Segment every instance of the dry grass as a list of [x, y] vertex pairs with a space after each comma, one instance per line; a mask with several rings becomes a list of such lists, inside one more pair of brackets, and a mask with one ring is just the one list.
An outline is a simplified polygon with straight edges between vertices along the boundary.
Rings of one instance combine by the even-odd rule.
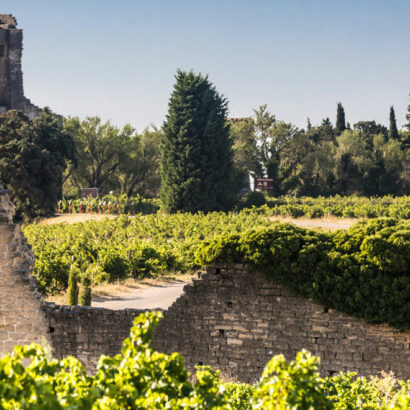
[[[166, 274], [154, 278], [132, 279], [126, 279], [112, 283], [105, 283], [94, 286], [92, 290], [92, 296], [94, 301], [102, 298], [105, 300], [114, 299], [126, 295], [139, 289], [145, 289], [151, 287], [163, 287], [178, 283], [188, 283], [196, 276], [193, 274]], [[46, 301], [55, 303], [61, 305], [67, 304], [68, 296], [66, 292], [60, 294], [47, 297]]]
[[98, 221], [102, 220], [106, 218], [113, 219], [119, 215], [105, 214], [107, 215], [93, 213], [93, 214], [89, 213], [85, 214], [84, 212], [80, 214], [68, 214], [56, 215], [55, 217], [42, 219], [38, 224], [43, 225], [63, 223], [72, 224], [86, 221], [91, 220]]
[[[281, 216], [273, 216], [268, 219], [276, 221], [293, 223], [298, 226], [313, 229], [320, 228], [331, 231], [339, 229], [347, 229], [361, 219], [349, 218], [328, 217], [322, 218], [313, 218], [313, 219], [301, 217], [302, 218], [296, 218]], [[39, 225], [64, 223], [71, 224], [82, 222], [90, 220], [99, 221], [105, 218], [113, 219], [118, 215], [108, 215], [83, 213], [81, 214], [66, 214], [60, 215], [50, 218], [44, 219], [39, 222]]]
[[303, 218], [305, 217], [296, 218], [280, 216], [273, 216], [269, 218], [272, 221], [289, 222], [301, 227], [312, 229], [320, 228], [324, 230], [331, 231], [342, 229], [347, 229], [362, 219], [350, 218], [327, 217], [321, 218]]

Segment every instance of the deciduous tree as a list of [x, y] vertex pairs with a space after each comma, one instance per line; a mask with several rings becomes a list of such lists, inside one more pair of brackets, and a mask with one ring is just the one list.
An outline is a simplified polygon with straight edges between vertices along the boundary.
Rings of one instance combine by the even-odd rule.
[[[120, 165], [126, 163], [131, 156], [140, 152], [139, 138], [135, 131], [130, 125], [126, 125], [121, 129], [107, 122], [103, 123], [99, 117], [89, 117], [82, 121], [76, 117], [65, 120], [64, 125], [65, 130], [74, 138], [77, 159], [77, 163], [68, 170], [68, 182], [78, 190], [85, 187], [94, 187], [99, 188], [102, 193], [106, 193], [113, 188], [113, 183], [112, 179], [116, 173]], [[118, 184], [114, 180], [114, 188], [118, 188]], [[137, 155], [135, 162], [139, 160]]]
[[21, 112], [15, 111], [9, 111], [0, 121], [0, 180], [5, 183], [10, 191], [11, 197], [15, 204], [17, 217], [29, 220], [38, 217], [48, 216], [54, 214], [57, 201], [61, 198], [62, 190], [63, 173], [69, 161], [73, 161], [75, 157], [73, 140], [67, 131], [63, 131], [59, 124], [59, 120], [46, 108], [38, 118], [31, 120]]

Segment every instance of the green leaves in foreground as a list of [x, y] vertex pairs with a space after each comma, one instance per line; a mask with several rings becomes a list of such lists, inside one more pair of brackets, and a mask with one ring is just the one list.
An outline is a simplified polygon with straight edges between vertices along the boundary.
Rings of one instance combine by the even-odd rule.
[[0, 409], [40, 409], [44, 410], [75, 409], [87, 410], [108, 409], [256, 409], [374, 409], [378, 408], [403, 410], [409, 407], [410, 383], [398, 382], [391, 378], [377, 379], [353, 378], [354, 374], [341, 375], [323, 380], [317, 372], [318, 359], [306, 351], [299, 352], [294, 361], [287, 362], [282, 355], [275, 356], [267, 365], [259, 382], [255, 386], [231, 383], [220, 383], [219, 373], [208, 367], [197, 368], [194, 385], [189, 379], [189, 374], [184, 365], [184, 358], [177, 353], [169, 355], [157, 352], [150, 347], [153, 332], [163, 314], [157, 312], [148, 312], [136, 318], [129, 338], [124, 341], [122, 352], [114, 357], [101, 356], [95, 376], [88, 375], [83, 366], [76, 358], [69, 357], [62, 360], [50, 359], [41, 346], [33, 344], [29, 346], [16, 346], [13, 353], [0, 359]]

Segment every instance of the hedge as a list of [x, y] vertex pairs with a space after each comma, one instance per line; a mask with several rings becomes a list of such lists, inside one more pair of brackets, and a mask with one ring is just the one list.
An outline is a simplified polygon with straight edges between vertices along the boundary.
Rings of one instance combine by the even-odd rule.
[[410, 222], [389, 218], [380, 218], [357, 223], [348, 230], [329, 233], [304, 229], [290, 224], [276, 224], [269, 228], [253, 229], [240, 234], [224, 235], [202, 244], [196, 253], [196, 263], [203, 265], [210, 265], [216, 263], [244, 263], [261, 272], [269, 279], [283, 286], [293, 294], [304, 297], [352, 316], [363, 318], [373, 323], [386, 322], [395, 327], [403, 330], [410, 328]]

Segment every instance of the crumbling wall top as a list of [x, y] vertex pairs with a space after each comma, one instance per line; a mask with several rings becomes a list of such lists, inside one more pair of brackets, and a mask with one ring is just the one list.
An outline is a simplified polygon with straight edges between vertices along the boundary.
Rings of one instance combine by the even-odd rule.
[[12, 224], [13, 220], [13, 217], [15, 213], [15, 209], [14, 204], [10, 201], [9, 197], [8, 192], [4, 187], [2, 183], [0, 181], [0, 224]]
[[17, 25], [17, 21], [15, 17], [10, 14], [0, 14], [0, 27], [5, 28], [15, 28]]

